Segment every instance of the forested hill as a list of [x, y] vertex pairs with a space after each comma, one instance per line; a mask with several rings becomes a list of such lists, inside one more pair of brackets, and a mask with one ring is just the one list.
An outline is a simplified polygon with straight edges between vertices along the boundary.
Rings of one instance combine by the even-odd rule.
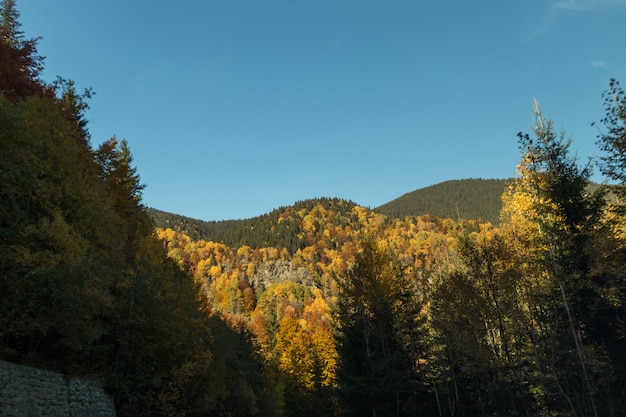
[[506, 187], [511, 183], [512, 179], [464, 179], [448, 181], [413, 191], [374, 209], [378, 212], [396, 218], [429, 214], [442, 218], [457, 218], [488, 221], [493, 224], [498, 224], [502, 204], [501, 197]]
[[353, 209], [357, 203], [337, 198], [320, 198], [296, 202], [292, 207], [280, 207], [266, 214], [249, 219], [216, 221], [204, 221], [162, 211], [152, 208], [147, 209], [149, 215], [153, 220], [157, 228], [169, 228], [175, 231], [184, 233], [195, 239], [219, 242], [231, 247], [239, 247], [245, 245], [255, 248], [268, 247], [284, 247], [293, 253], [307, 246], [302, 230], [292, 213], [304, 210], [308, 212], [317, 207], [334, 213], [333, 221], [339, 226], [353, 225], [358, 224], [358, 220], [354, 219]]
[[[304, 209], [309, 210], [319, 203], [327, 210], [332, 209], [337, 212], [338, 218], [349, 219], [351, 210], [357, 203], [336, 198], [321, 198], [296, 202], [292, 207], [280, 207], [266, 214], [248, 219], [216, 221], [204, 221], [166, 212], [153, 208], [147, 209], [157, 228], [167, 228], [184, 233], [193, 238], [224, 243], [229, 246], [238, 247], [244, 244], [253, 247], [273, 246], [284, 247], [295, 251], [306, 246], [298, 236], [298, 230], [283, 222], [279, 223], [278, 218], [290, 210], [297, 211]], [[485, 220], [493, 224], [498, 224], [500, 211], [502, 206], [501, 197], [504, 189], [512, 180], [496, 179], [464, 179], [444, 182], [408, 193], [373, 210], [390, 217], [402, 219], [407, 216], [433, 215], [440, 218], [476, 220]]]

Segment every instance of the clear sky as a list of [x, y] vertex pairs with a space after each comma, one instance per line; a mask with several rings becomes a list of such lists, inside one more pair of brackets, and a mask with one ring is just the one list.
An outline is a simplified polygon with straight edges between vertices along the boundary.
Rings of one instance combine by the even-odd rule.
[[131, 0], [16, 0], [27, 37], [41, 36], [38, 52], [47, 58], [44, 79], [51, 81], [58, 75], [75, 80], [80, 89], [91, 86], [96, 92], [87, 115], [94, 148], [114, 135], [128, 140], [142, 181], [147, 185], [143, 195], [146, 206], [205, 220], [248, 218], [313, 197], [341, 197], [372, 209], [410, 191], [455, 178], [512, 178], [520, 156], [515, 133], [532, 131], [532, 98], [537, 97], [544, 114], [575, 140], [573, 147], [583, 162], [594, 153], [598, 126], [590, 127], [603, 117], [602, 94], [612, 76], [626, 85], [626, 0], [345, 1]]

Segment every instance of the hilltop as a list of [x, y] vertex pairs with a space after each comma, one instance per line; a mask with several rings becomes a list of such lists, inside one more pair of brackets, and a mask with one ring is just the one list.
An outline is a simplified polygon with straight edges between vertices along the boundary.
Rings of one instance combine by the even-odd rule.
[[507, 186], [511, 183], [513, 179], [463, 179], [447, 181], [413, 191], [374, 209], [376, 211], [394, 218], [401, 218], [426, 214], [430, 214], [442, 218], [467, 219], [488, 221], [493, 224], [498, 224], [500, 212], [502, 206], [501, 197]]
[[[193, 238], [220, 242], [233, 247], [238, 247], [245, 244], [253, 247], [272, 246], [289, 247], [296, 250], [305, 244], [297, 237], [297, 231], [284, 226], [277, 228], [279, 216], [289, 209], [296, 211], [303, 209], [309, 209], [319, 203], [327, 209], [332, 208], [347, 217], [356, 203], [338, 198], [320, 198], [295, 202], [291, 207], [280, 207], [268, 213], [249, 219], [214, 221], [205, 221], [163, 211], [153, 208], [147, 209], [157, 228], [167, 228], [184, 233]], [[498, 225], [502, 194], [506, 186], [513, 180], [507, 179], [463, 179], [443, 182], [407, 193], [385, 204], [373, 209], [374, 212], [401, 219], [407, 216], [433, 215], [439, 218], [482, 220]]]

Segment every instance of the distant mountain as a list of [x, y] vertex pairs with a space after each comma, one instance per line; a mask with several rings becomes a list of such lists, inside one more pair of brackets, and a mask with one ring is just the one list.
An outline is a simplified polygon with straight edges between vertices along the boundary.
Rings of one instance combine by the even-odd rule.
[[428, 214], [443, 218], [478, 220], [486, 220], [497, 226], [499, 222], [499, 217], [502, 205], [501, 197], [505, 189], [513, 180], [509, 179], [464, 179], [447, 181], [411, 192], [374, 209], [374, 211], [387, 215], [393, 218], [403, 218], [407, 216], [416, 216]]

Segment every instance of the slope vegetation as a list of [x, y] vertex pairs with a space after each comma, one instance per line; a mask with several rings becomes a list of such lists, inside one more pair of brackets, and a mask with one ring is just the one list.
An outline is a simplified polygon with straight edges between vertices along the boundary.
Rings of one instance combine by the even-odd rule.
[[395, 218], [428, 214], [443, 218], [455, 218], [483, 220], [498, 225], [500, 212], [502, 206], [501, 197], [505, 189], [512, 181], [511, 179], [463, 179], [448, 181], [413, 191], [376, 208], [376, 211]]

